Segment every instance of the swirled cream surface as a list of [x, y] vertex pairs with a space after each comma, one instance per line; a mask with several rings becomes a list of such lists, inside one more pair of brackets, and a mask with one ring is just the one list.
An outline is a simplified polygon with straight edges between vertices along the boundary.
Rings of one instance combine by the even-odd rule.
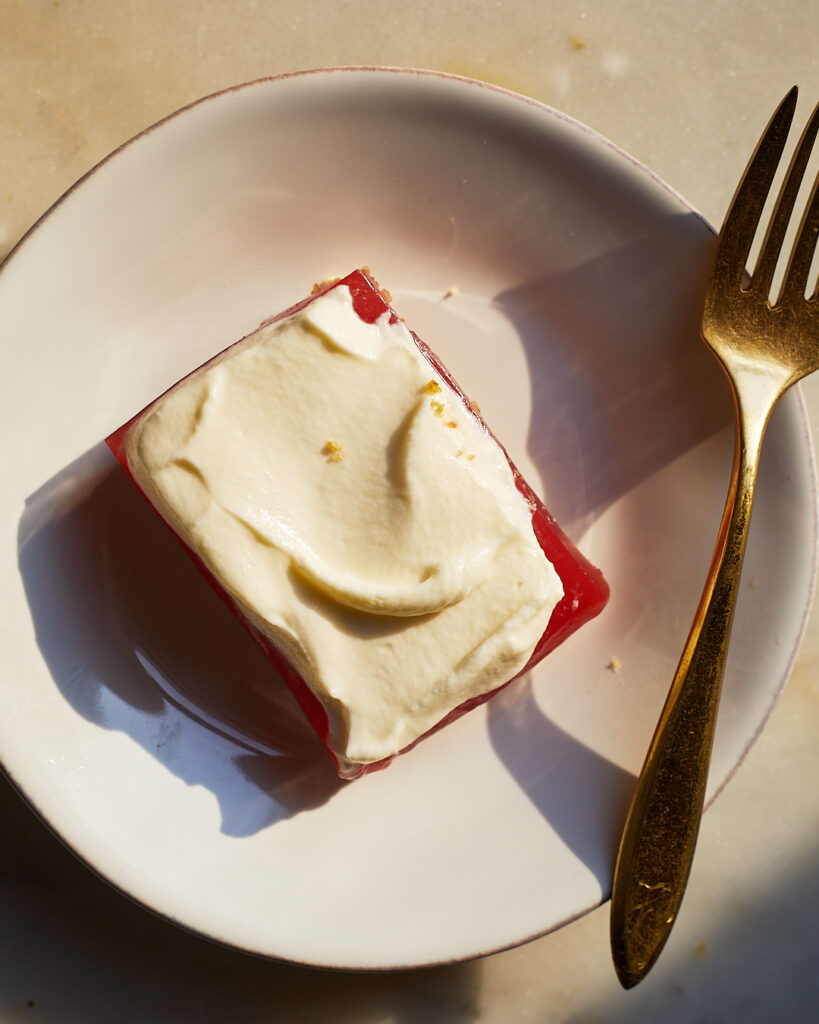
[[128, 438], [127, 461], [139, 485], [250, 619], [282, 652], [327, 709], [334, 749], [341, 760], [367, 764], [397, 753], [468, 698], [485, 693], [513, 677], [526, 664], [563, 592], [560, 580], [535, 539], [529, 506], [517, 489], [506, 456], [421, 353], [404, 324], [387, 314], [372, 325], [357, 317], [348, 287], [336, 286], [289, 319], [261, 328], [163, 396], [136, 424]]

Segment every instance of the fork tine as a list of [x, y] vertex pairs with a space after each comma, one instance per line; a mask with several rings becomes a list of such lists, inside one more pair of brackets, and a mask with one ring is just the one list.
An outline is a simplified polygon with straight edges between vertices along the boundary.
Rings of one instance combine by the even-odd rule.
[[798, 90], [795, 85], [778, 106], [759, 142], [740, 182], [725, 218], [719, 237], [711, 286], [733, 290], [740, 288], [753, 239], [785, 145], [796, 106]]
[[[790, 259], [786, 271], [783, 287], [783, 300], [791, 302], [805, 294], [809, 274], [819, 234], [819, 174], [812, 187], [811, 195], [803, 215]], [[813, 115], [819, 123], [819, 105]], [[817, 294], [818, 286], [812, 297]]]
[[[769, 294], [778, 259], [791, 215], [819, 128], [819, 105], [817, 105], [805, 127], [788, 169], [787, 175], [782, 186], [772, 218], [761, 249], [761, 254], [753, 275], [751, 287], [760, 290], [765, 296]], [[804, 272], [807, 277], [810, 263], [810, 258]], [[802, 280], [803, 290], [806, 282]], [[788, 281], [792, 280], [789, 272]]]

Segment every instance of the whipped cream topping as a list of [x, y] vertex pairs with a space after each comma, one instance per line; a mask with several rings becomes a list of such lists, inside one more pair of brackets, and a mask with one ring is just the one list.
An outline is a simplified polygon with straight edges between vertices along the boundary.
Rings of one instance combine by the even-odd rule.
[[127, 440], [127, 459], [135, 479], [189, 547], [200, 557], [251, 622], [280, 649], [327, 709], [333, 747], [342, 762], [370, 763], [399, 752], [466, 699], [491, 691], [523, 669], [563, 592], [560, 580], [535, 539], [529, 506], [517, 489], [506, 456], [421, 353], [404, 324], [387, 314], [371, 325], [357, 317], [349, 289], [342, 284], [326, 292], [289, 319], [263, 327], [166, 393], [137, 421]]

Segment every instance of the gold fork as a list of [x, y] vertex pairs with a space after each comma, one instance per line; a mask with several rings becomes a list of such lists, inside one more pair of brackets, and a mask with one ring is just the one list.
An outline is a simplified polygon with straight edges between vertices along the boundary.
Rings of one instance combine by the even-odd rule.
[[819, 227], [819, 177], [814, 184], [785, 271], [781, 291], [773, 303], [769, 297], [785, 234], [819, 125], [819, 106], [814, 110], [791, 161], [750, 280], [745, 269], [769, 191], [781, 159], [796, 105], [796, 86], [781, 103], [760, 140], [736, 192], [720, 232], [704, 308], [702, 332], [732, 383], [736, 415], [734, 464], [728, 495], [706, 584], [639, 779], [619, 849], [614, 876], [611, 913], [611, 949], [620, 984], [629, 989], [647, 974], [663, 948], [679, 909], [691, 867], [703, 805], [719, 697], [747, 535], [763, 437], [773, 407], [789, 386], [819, 367], [819, 289], [805, 298]]

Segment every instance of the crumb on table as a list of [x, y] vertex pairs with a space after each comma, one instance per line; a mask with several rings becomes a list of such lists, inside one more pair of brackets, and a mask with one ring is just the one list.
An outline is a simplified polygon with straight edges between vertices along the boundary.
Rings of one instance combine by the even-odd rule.
[[322, 450], [323, 454], [327, 455], [330, 462], [340, 462], [344, 460], [345, 456], [345, 452], [343, 443], [332, 440], [328, 440]]

